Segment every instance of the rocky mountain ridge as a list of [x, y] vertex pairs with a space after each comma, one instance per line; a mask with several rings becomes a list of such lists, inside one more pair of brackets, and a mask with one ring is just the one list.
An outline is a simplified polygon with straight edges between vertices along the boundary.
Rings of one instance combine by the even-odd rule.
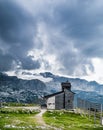
[[61, 87], [60, 83], [63, 82], [69, 81], [70, 82], [72, 86], [72, 90], [78, 90], [90, 92], [90, 91], [93, 92], [93, 91], [98, 93], [99, 94], [103, 95], [103, 85], [98, 83], [95, 81], [90, 81], [90, 82], [84, 79], [74, 78], [62, 77], [64, 76], [53, 75], [53, 74], [49, 72], [44, 72], [46, 73], [41, 73], [39, 74], [46, 78], [51, 78], [52, 80], [51, 81], [46, 83], [47, 86], [50, 86], [47, 88], [51, 88], [52, 89], [53, 88], [56, 92], [58, 89], [62, 89], [59, 87]]
[[[77, 78], [70, 78], [57, 75], [55, 75], [49, 72], [44, 72], [46, 73], [40, 73], [39, 75], [45, 79], [50, 78], [48, 79], [52, 79], [51, 80], [47, 82], [40, 81], [39, 79], [26, 80], [18, 78], [15, 76], [9, 76], [5, 74], [1, 73], [0, 74], [0, 101], [7, 102], [16, 102], [33, 103], [37, 103], [41, 102], [41, 100], [43, 96], [48, 94], [53, 93], [60, 91], [61, 91], [61, 82], [65, 82], [68, 81], [71, 83], [72, 87], [72, 91], [74, 91], [80, 97], [90, 98], [90, 100], [94, 100], [98, 102], [102, 100], [103, 98], [103, 85], [100, 84], [95, 81], [92, 81], [90, 82], [86, 80]], [[92, 96], [92, 97], [89, 96], [93, 95]]]
[[34, 102], [34, 103], [38, 102], [38, 97], [42, 95], [44, 95], [46, 89], [46, 85], [41, 81], [37, 79], [31, 80], [26, 80], [20, 79], [15, 76], [9, 76], [5, 74], [1, 73], [0, 74], [0, 101], [13, 102], [25, 102], [30, 103]]
[[90, 82], [84, 79], [75, 78], [71, 78], [55, 75], [53, 75], [53, 74], [49, 72], [44, 72], [46, 73], [40, 73], [43, 77], [48, 78], [48, 77], [52, 79], [50, 82], [47, 82], [45, 83], [47, 87], [48, 91], [50, 91], [52, 93], [56, 92], [61, 90], [61, 82], [64, 82], [69, 81], [71, 83], [72, 87], [72, 91], [76, 93], [75, 95], [76, 99], [78, 97], [82, 99], [91, 101], [92, 102], [101, 103], [99, 104], [103, 103], [103, 85], [98, 83], [95, 81], [90, 81]]

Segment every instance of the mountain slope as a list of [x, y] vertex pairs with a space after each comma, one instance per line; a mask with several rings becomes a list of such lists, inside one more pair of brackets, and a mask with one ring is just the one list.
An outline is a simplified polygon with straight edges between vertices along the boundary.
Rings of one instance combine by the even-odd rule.
[[88, 82], [87, 80], [76, 78], [71, 78], [55, 75], [53, 75], [53, 74], [49, 72], [44, 72], [46, 73], [41, 73], [39, 74], [46, 78], [52, 78], [52, 80], [51, 81], [46, 83], [47, 87], [51, 89], [54, 89], [56, 92], [58, 89], [62, 89], [59, 87], [61, 87], [60, 83], [63, 82], [69, 81], [70, 82], [72, 86], [72, 90], [80, 90], [85, 91], [83, 90], [87, 91], [91, 92], [89, 91], [94, 91], [98, 93], [99, 94], [103, 94], [103, 85], [101, 85], [95, 81], [92, 81]]
[[31, 80], [25, 80], [19, 79], [15, 76], [9, 76], [5, 74], [0, 73], [0, 101], [13, 102], [30, 102], [28, 103], [34, 102], [38, 102], [38, 98], [39, 94], [40, 96], [45, 93], [46, 87], [46, 85], [41, 81], [37, 79]]
[[87, 100], [98, 103], [103, 103], [103, 85], [98, 84], [96, 81], [94, 81], [88, 82], [87, 80], [76, 78], [71, 78], [55, 75], [53, 75], [53, 74], [49, 72], [44, 72], [46, 73], [40, 73], [43, 77], [48, 78], [48, 77], [53, 79], [49, 82], [46, 82], [46, 84], [48, 91], [50, 91], [52, 93], [56, 92], [61, 90], [61, 82], [64, 82], [69, 81], [71, 83], [72, 87], [72, 92], [73, 90], [76, 94], [75, 95], [76, 99], [77, 97]]
[[[103, 98], [103, 85], [99, 84], [98, 83], [94, 81], [88, 82], [87, 80], [76, 78], [71, 78], [55, 75], [49, 72], [44, 72], [46, 73], [40, 73], [40, 78], [43, 77], [44, 81], [46, 81], [47, 82], [43, 82], [38, 79], [26, 80], [20, 79], [15, 76], [9, 76], [5, 74], [0, 73], [0, 101], [12, 102], [16, 102], [33, 103], [40, 103], [43, 96], [48, 94], [53, 93], [60, 91], [61, 91], [61, 82], [66, 82], [67, 80], [71, 83], [72, 87], [72, 91], [74, 91], [78, 97], [88, 99], [88, 98], [92, 101], [94, 100], [98, 102], [101, 102]], [[50, 80], [44, 80], [46, 79], [52, 79]]]

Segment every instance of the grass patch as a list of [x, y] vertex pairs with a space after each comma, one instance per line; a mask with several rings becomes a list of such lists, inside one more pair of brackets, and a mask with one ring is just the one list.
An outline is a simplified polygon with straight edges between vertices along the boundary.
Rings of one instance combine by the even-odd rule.
[[19, 103], [13, 102], [9, 102], [5, 103], [7, 102], [2, 102], [2, 106], [10, 106], [8, 107], [13, 106], [17, 107], [22, 106], [28, 106], [26, 107], [34, 106], [38, 106], [38, 104], [30, 103], [32, 104], [24, 103]]
[[31, 130], [35, 129], [36, 130], [35, 115], [40, 112], [38, 111], [40, 110], [31, 110], [19, 108], [1, 108], [0, 111], [0, 130]]
[[48, 112], [44, 113], [43, 117], [46, 123], [49, 125], [56, 126], [54, 127], [61, 128], [63, 130], [103, 130], [103, 126], [102, 128], [99, 123], [101, 122], [98, 120], [96, 120], [96, 125], [94, 125], [94, 120], [92, 116], [90, 120], [89, 121], [88, 117], [84, 116], [79, 115], [81, 114], [76, 114], [72, 112], [64, 111], [46, 111]]
[[12, 108], [1, 108], [0, 111], [1, 114], [11, 114], [9, 113], [14, 114], [36, 114], [40, 112], [37, 108], [37, 110], [30, 109], [26, 109], [22, 108], [10, 107]]
[[92, 116], [90, 120], [89, 120], [88, 116], [81, 116], [80, 114], [76, 114], [72, 112], [64, 111], [48, 111], [45, 113], [44, 113], [43, 117], [45, 121], [48, 125], [53, 126], [48, 128], [47, 129], [42, 127], [43, 126], [38, 126], [38, 124], [36, 124], [36, 120], [35, 116], [38, 112], [39, 114], [39, 109], [36, 110], [32, 109], [25, 109], [21, 107], [9, 107], [5, 108], [0, 108], [0, 130], [44, 130], [54, 130], [53, 127], [55, 127], [59, 128], [61, 130], [103, 130], [103, 127], [99, 125], [100, 121], [98, 118], [96, 121], [96, 125], [94, 125], [94, 120]]

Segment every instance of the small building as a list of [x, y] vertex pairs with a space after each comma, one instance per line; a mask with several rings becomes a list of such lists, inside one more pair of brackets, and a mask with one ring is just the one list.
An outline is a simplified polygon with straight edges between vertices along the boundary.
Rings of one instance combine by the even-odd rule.
[[58, 110], [63, 109], [73, 109], [74, 99], [74, 95], [75, 93], [71, 91], [71, 83], [67, 82], [63, 82], [61, 83], [62, 89], [62, 91], [52, 94], [48, 95], [44, 97], [46, 99], [47, 109], [54, 109]]

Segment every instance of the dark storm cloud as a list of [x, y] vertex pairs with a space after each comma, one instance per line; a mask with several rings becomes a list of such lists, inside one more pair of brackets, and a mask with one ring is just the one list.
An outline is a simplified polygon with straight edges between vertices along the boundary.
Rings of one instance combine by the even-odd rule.
[[[78, 2], [74, 3], [72, 3], [70, 7], [70, 5], [65, 3], [65, 4], [60, 6], [60, 7], [55, 10], [57, 12], [56, 17], [58, 24], [59, 22], [59, 28], [61, 25], [62, 34], [74, 40], [73, 44], [75, 48], [77, 48], [82, 54], [87, 56], [88, 57], [103, 57], [102, 53], [103, 49], [101, 48], [103, 40], [102, 38], [103, 30], [102, 32], [103, 24], [103, 12], [102, 14], [103, 8], [103, 2], [100, 0], [97, 2], [95, 0], [89, 1], [73, 0]], [[99, 2], [99, 6], [98, 4]], [[63, 7], [64, 5], [64, 9]]]
[[10, 70], [12, 65], [13, 59], [13, 57], [9, 55], [3, 55], [1, 49], [0, 51], [0, 71], [6, 70], [4, 71], [6, 71]]
[[[0, 40], [1, 38], [0, 49], [1, 47], [3, 51], [5, 47], [6, 46], [8, 46], [8, 52], [4, 54], [3, 53], [1, 50], [0, 61], [0, 70], [5, 71], [12, 69], [12, 62], [15, 61], [17, 65], [18, 63], [18, 59], [21, 64], [22, 68], [27, 69], [32, 69], [40, 66], [38, 61], [33, 61], [30, 57], [26, 57], [27, 55], [28, 50], [34, 46], [33, 43], [33, 37], [35, 33], [35, 31], [36, 25], [35, 28], [33, 27], [35, 22], [32, 16], [24, 9], [20, 7], [17, 3], [12, 0], [7, 0], [9, 1], [3, 0], [1, 0], [0, 3]], [[29, 61], [30, 63], [30, 64], [28, 63]], [[5, 46], [4, 45], [5, 43]]]
[[26, 57], [24, 60], [24, 58], [20, 60], [22, 63], [22, 69], [28, 69], [26, 70], [36, 69], [40, 67], [40, 65], [39, 61], [35, 61], [33, 62], [30, 57]]
[[[29, 70], [39, 68], [43, 61], [47, 68], [52, 68], [51, 64], [44, 58], [42, 60], [43, 55], [55, 55], [57, 61], [64, 67], [59, 69], [64, 73], [72, 75], [83, 75], [87, 74], [87, 66], [90, 71], [94, 71], [94, 69], [91, 60], [96, 57], [103, 58], [103, 50], [102, 46], [103, 40], [102, 35], [103, 37], [103, 4], [102, 0], [97, 0], [99, 1], [93, 0], [55, 0], [57, 1], [51, 0], [44, 0], [46, 1], [38, 0], [32, 1], [25, 0], [19, 1], [21, 0], [15, 0], [15, 2], [12, 0], [1, 0], [0, 3], [0, 50], [1, 48], [0, 54], [0, 58], [1, 70], [6, 71], [11, 69], [14, 63], [20, 66], [20, 68]], [[35, 58], [27, 55], [29, 50], [34, 49], [34, 54], [36, 58], [35, 48], [39, 52], [43, 52], [41, 58], [41, 59], [31, 60]], [[6, 64], [8, 60], [8, 65]]]
[[[64, 67], [64, 72], [71, 75], [83, 75], [87, 74], [87, 66], [90, 71], [94, 71], [94, 69], [91, 61], [93, 57], [94, 58], [103, 58], [103, 50], [102, 46], [103, 42], [103, 38], [102, 37], [103, 33], [102, 28], [103, 30], [103, 2], [100, 0], [98, 2], [94, 0], [90, 1], [74, 0], [68, 0], [70, 1], [65, 1], [61, 3], [61, 1], [57, 3], [56, 4], [53, 8], [52, 15], [47, 15], [46, 18], [44, 16], [44, 21], [46, 22], [47, 26], [48, 32], [50, 33], [49, 42], [50, 46], [49, 53], [52, 48], [52, 52], [57, 56], [57, 60], [59, 60]], [[56, 32], [57, 32], [59, 36], [55, 35], [52, 34]], [[51, 31], [48, 30], [53, 30]]]
[[10, 42], [10, 44], [14, 44], [16, 42], [26, 42], [27, 39], [26, 39], [28, 36], [26, 32], [25, 34], [25, 32], [28, 27], [30, 23], [31, 18], [27, 15], [29, 14], [25, 14], [28, 12], [26, 12], [15, 4], [13, 2], [7, 1], [3, 0], [5, 1], [0, 1], [0, 34], [1, 38], [9, 44]]

